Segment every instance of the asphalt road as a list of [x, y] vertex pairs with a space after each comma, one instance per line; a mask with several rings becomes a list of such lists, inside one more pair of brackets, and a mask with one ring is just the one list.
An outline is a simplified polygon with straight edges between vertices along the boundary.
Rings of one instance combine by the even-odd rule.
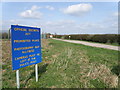
[[67, 42], [74, 43], [81, 44], [94, 47], [102, 48], [114, 50], [120, 51], [120, 46], [107, 45], [105, 44], [93, 43], [84, 41], [70, 40], [60, 39], [52, 38], [54, 39]]

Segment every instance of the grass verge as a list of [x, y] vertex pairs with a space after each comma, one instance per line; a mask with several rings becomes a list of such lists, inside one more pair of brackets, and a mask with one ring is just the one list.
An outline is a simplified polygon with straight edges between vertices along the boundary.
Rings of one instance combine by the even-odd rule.
[[[48, 39], [50, 40], [43, 40], [42, 43], [42, 48], [43, 62], [38, 64], [39, 66], [39, 81], [35, 83], [34, 65], [33, 65], [23, 68], [20, 69], [20, 80], [21, 88], [114, 88], [118, 87], [117, 82], [118, 84], [118, 78], [119, 72], [116, 70], [119, 68], [114, 68], [118, 66], [118, 51], [104, 49], [100, 48], [96, 48], [88, 46], [84, 46], [84, 45], [70, 43], [56, 40]], [[2, 43], [3, 47], [3, 57], [2, 55], [3, 63], [3, 88], [16, 88], [16, 82], [15, 71], [12, 71], [11, 66], [10, 47], [10, 43], [6, 41]], [[117, 75], [116, 73], [117, 71]]]

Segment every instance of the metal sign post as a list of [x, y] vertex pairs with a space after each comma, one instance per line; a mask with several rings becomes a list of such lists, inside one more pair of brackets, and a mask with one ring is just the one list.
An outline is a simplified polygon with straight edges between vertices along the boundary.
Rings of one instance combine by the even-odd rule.
[[20, 88], [19, 76], [19, 70], [16, 70], [16, 76], [17, 88]]
[[8, 34], [8, 40], [10, 40], [10, 32], [11, 28], [10, 27]]
[[38, 66], [39, 65], [35, 64], [35, 72], [36, 78], [36, 82], [38, 82]]

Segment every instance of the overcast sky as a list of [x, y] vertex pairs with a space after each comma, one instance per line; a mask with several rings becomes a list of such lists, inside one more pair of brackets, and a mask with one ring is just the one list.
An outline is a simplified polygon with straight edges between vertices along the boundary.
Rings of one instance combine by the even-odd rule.
[[116, 2], [48, 2], [50, 3], [46, 2], [3, 2], [2, 5], [2, 30], [8, 30], [12, 24], [26, 25], [31, 26], [37, 26], [41, 28], [42, 30], [42, 32], [54, 33], [61, 34], [117, 34], [118, 32], [118, 3]]

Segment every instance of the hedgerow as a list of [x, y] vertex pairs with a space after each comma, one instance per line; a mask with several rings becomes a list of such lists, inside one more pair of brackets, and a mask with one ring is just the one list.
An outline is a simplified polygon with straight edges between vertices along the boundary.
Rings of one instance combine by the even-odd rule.
[[110, 44], [114, 43], [118, 43], [120, 46], [120, 35], [118, 34], [93, 34], [95, 35], [91, 34], [76, 34], [74, 35], [56, 35], [53, 37], [57, 38], [61, 38], [75, 40], [80, 40], [89, 41], [103, 43], [112, 43]]

